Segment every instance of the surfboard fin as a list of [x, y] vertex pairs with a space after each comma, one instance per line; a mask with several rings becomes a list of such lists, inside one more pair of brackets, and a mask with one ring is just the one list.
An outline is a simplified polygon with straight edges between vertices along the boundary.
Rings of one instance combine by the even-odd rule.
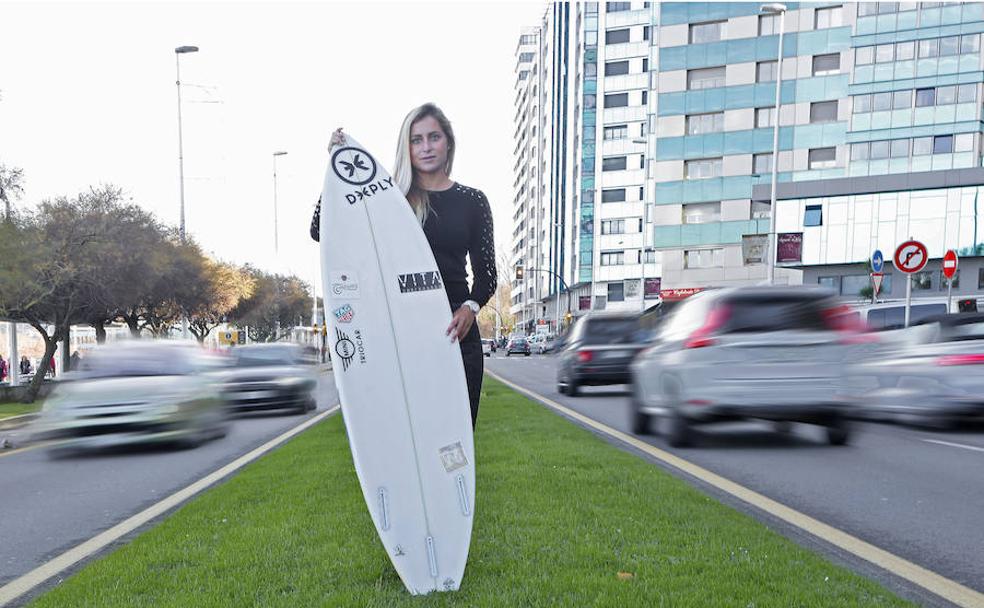
[[459, 503], [463, 515], [467, 517], [470, 515], [470, 507], [467, 495], [466, 483], [463, 475], [458, 475], [456, 479], [458, 491]]

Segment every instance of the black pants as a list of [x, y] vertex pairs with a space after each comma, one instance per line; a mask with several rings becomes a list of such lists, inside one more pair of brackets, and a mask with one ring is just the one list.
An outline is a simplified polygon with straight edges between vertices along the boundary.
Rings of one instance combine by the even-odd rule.
[[466, 336], [460, 341], [460, 345], [468, 389], [472, 422], [474, 430], [477, 419], [484, 368], [484, 358], [477, 320], [472, 326]]

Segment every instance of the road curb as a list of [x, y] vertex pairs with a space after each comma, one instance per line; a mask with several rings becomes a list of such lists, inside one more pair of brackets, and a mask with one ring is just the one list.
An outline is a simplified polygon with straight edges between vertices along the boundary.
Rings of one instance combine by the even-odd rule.
[[41, 415], [35, 412], [34, 414], [26, 414], [0, 419], [0, 431], [7, 431], [19, 429], [37, 418]]

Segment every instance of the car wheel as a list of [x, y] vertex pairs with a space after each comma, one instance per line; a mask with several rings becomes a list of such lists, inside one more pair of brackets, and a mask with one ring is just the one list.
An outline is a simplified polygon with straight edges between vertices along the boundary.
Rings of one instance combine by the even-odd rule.
[[792, 428], [792, 423], [789, 421], [782, 420], [778, 421], [773, 421], [772, 426], [774, 432], [782, 434], [787, 434], [791, 432]]
[[526, 354], [525, 352], [525, 356], [530, 356], [531, 353], [527, 352]]
[[669, 417], [667, 440], [670, 446], [675, 447], [685, 447], [691, 445], [692, 439], [690, 425], [686, 418], [679, 411], [674, 411]]
[[569, 379], [567, 384], [568, 388], [568, 392], [567, 394], [571, 397], [577, 397], [580, 393], [580, 388], [577, 382], [573, 379]]
[[838, 418], [826, 427], [826, 432], [828, 443], [832, 445], [846, 445], [850, 437], [850, 427], [848, 421], [843, 418]]
[[631, 412], [631, 431], [637, 435], [648, 435], [652, 433], [651, 415], [641, 412], [640, 405], [633, 398], [630, 402]]
[[510, 356], [510, 352], [508, 351], [507, 351], [505, 356], [508, 357]]

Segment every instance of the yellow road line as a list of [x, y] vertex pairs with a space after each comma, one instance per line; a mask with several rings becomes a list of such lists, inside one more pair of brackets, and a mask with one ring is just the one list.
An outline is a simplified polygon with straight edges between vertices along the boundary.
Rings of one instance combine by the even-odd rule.
[[337, 404], [328, 410], [300, 424], [244, 455], [111, 528], [80, 544], [0, 588], [0, 606], [5, 605], [24, 594], [43, 582], [102, 549], [125, 535], [180, 504], [241, 468], [296, 435], [338, 411], [340, 406]]
[[707, 470], [686, 460], [592, 419], [539, 394], [518, 385], [487, 369], [486, 373], [510, 387], [586, 425], [645, 453], [825, 541], [913, 583], [959, 606], [970, 608], [984, 608], [984, 594], [967, 587], [800, 512]]

